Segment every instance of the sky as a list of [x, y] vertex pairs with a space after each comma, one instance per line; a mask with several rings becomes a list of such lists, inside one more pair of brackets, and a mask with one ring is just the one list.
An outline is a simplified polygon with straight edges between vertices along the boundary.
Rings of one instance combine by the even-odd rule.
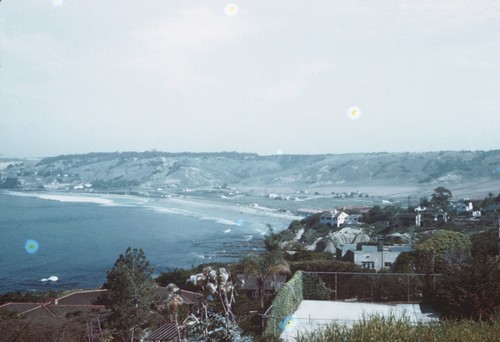
[[80, 1], [76, 0], [2, 0], [0, 4], [0, 157], [39, 157], [94, 152], [134, 151], [197, 152], [237, 151], [263, 154], [306, 154], [499, 149], [500, 138], [500, 0], [376, 0], [303, 0], [201, 1], [175, 0]]

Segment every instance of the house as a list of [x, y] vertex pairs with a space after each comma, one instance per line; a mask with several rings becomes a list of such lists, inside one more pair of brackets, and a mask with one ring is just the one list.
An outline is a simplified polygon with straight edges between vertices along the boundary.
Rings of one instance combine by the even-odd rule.
[[440, 223], [447, 223], [449, 219], [449, 214], [446, 212], [441, 211], [437, 212], [425, 211], [420, 211], [417, 215], [416, 221], [418, 226], [426, 227], [433, 226]]
[[[391, 222], [393, 227], [406, 227], [415, 226], [419, 227], [424, 226], [433, 226], [438, 223], [447, 223], [449, 219], [449, 214], [441, 210], [437, 211], [429, 210], [428, 208], [419, 206], [414, 209], [415, 213], [396, 213], [392, 218]], [[466, 206], [459, 205], [460, 210], [464, 208], [468, 210], [469, 206], [464, 204]]]
[[54, 299], [53, 302], [56, 305], [92, 305], [99, 301], [99, 298], [104, 294], [109, 291], [106, 289], [100, 289], [98, 290], [91, 290], [74, 292], [58, 298]]
[[472, 203], [470, 202], [467, 204], [460, 202], [461, 203], [457, 203], [453, 204], [453, 208], [455, 211], [457, 215], [464, 215], [468, 213], [468, 212], [472, 212], [473, 208]]
[[[35, 303], [18, 303], [12, 302], [0, 305], [0, 311], [8, 312], [12, 312], [31, 321], [42, 322], [48, 319], [64, 319], [81, 315], [99, 315], [101, 318], [106, 316], [110, 313], [104, 305], [97, 304], [104, 295], [108, 293], [108, 289], [100, 289], [96, 290], [77, 291], [45, 302]], [[203, 297], [201, 294], [183, 290], [177, 291], [183, 300], [183, 304], [188, 306], [190, 312], [194, 312]], [[163, 287], [156, 287], [156, 293], [163, 298], [166, 298], [167, 289]]]
[[410, 252], [412, 249], [411, 245], [401, 245], [385, 246], [379, 241], [379, 245], [363, 245], [359, 247], [353, 248], [352, 244], [344, 251], [340, 251], [344, 254], [342, 260], [350, 261], [364, 268], [379, 271], [383, 269], [392, 269], [399, 255], [403, 252]]
[[350, 216], [346, 213], [342, 211], [332, 210], [334, 211], [327, 211], [323, 213], [320, 217], [320, 223], [323, 224], [327, 225], [331, 227], [339, 227], [344, 224], [345, 220], [345, 219]]
[[343, 260], [346, 255], [348, 251], [352, 251], [357, 249], [357, 244], [355, 243], [352, 243], [348, 244], [344, 244], [336, 248], [336, 258], [339, 260]]
[[50, 302], [44, 303], [16, 303], [10, 302], [0, 306], [0, 313], [11, 313], [16, 314], [20, 317], [26, 318], [28, 320], [32, 322], [38, 322], [43, 321], [54, 318], [56, 316], [48, 310], [46, 308], [47, 305], [50, 305]]
[[[190, 313], [195, 313], [202, 302], [204, 298], [202, 294], [190, 291], [180, 289], [175, 293], [182, 298], [182, 304], [187, 306]], [[167, 287], [157, 287], [156, 292], [161, 298], [166, 299], [168, 295]]]
[[354, 215], [350, 215], [344, 219], [344, 225], [359, 225], [363, 222], [361, 222], [362, 218], [362, 215], [356, 214], [352, 214]]
[[65, 319], [77, 316], [97, 316], [104, 317], [109, 313], [104, 305], [95, 304], [98, 297], [107, 290], [93, 290], [87, 291], [76, 292], [50, 301], [37, 303], [15, 303], [11, 302], [0, 306], [0, 311], [12, 312], [33, 322], [42, 322], [51, 319]]
[[[243, 274], [238, 274], [237, 277], [240, 284], [240, 289], [246, 292], [253, 298], [259, 298], [259, 289], [257, 279], [255, 276], [247, 276]], [[274, 275], [266, 278], [264, 284], [264, 293], [271, 295], [277, 293], [286, 282], [286, 275]]]
[[398, 228], [396, 227], [401, 227], [420, 226], [421, 224], [421, 215], [419, 212], [418, 214], [412, 213], [396, 213], [392, 218], [392, 226]]
[[[184, 325], [178, 325], [167, 320], [167, 322], [149, 334], [143, 341], [146, 342], [175, 342], [184, 341]], [[182, 298], [182, 305], [186, 305], [190, 314], [190, 317], [194, 317], [193, 314], [197, 313], [201, 306], [204, 299], [204, 296], [200, 293], [180, 289], [174, 292]], [[156, 293], [160, 298], [165, 299], [168, 297], [168, 287], [156, 287]]]

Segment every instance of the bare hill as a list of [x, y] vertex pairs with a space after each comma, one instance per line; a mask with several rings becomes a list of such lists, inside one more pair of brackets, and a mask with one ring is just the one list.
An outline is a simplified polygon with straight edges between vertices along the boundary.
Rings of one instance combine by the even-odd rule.
[[66, 155], [38, 160], [9, 161], [4, 159], [0, 164], [0, 185], [5, 188], [15, 186], [24, 189], [48, 189], [87, 190], [91, 188], [100, 191], [131, 189], [139, 191], [176, 191], [180, 189], [220, 188], [263, 189], [267, 191], [288, 191], [307, 190], [336, 191], [344, 189], [365, 191], [371, 193], [390, 192], [386, 195], [402, 196], [412, 193], [424, 192], [438, 185], [448, 186], [454, 193], [475, 194], [500, 191], [500, 150], [488, 151], [450, 151], [419, 153], [373, 153], [322, 155], [284, 155], [262, 156], [255, 154], [230, 152], [212, 153], [167, 153], [152, 151], [148, 152], [94, 153], [78, 155]]

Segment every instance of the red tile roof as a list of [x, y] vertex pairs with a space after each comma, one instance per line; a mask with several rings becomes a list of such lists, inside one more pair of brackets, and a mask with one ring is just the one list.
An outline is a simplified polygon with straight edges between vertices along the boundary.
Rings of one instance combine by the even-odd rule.
[[146, 342], [156, 342], [173, 341], [177, 341], [177, 339], [179, 335], [179, 329], [175, 323], [166, 323], [156, 330], [154, 331], [143, 340]]
[[99, 290], [94, 290], [74, 292], [54, 300], [53, 303], [57, 305], [91, 305], [96, 303], [97, 299], [108, 291], [107, 289], [101, 289]]
[[15, 313], [21, 314], [28, 311], [35, 309], [39, 307], [45, 303], [14, 303], [10, 302], [2, 305], [0, 305], [0, 310], [5, 311], [11, 311]]

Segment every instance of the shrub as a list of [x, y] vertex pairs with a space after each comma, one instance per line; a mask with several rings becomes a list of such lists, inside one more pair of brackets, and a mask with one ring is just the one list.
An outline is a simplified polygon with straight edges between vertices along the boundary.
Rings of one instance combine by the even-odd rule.
[[294, 275], [281, 289], [273, 301], [269, 319], [268, 318], [267, 326], [264, 332], [264, 336], [272, 338], [273, 337], [278, 337], [281, 333], [280, 323], [285, 319], [296, 311], [303, 299], [303, 291], [302, 272], [298, 271]]
[[404, 318], [400, 319], [392, 317], [385, 317], [375, 316], [366, 318], [350, 327], [339, 323], [334, 323], [324, 328], [315, 330], [301, 334], [296, 338], [296, 342], [302, 342], [313, 341], [318, 342], [341, 341], [369, 341], [390, 342], [395, 341], [407, 342], [423, 341], [421, 342], [454, 341], [498, 341], [500, 338], [500, 317], [490, 323], [467, 321], [447, 321], [442, 323], [426, 325], [424, 324], [412, 324], [409, 320]]
[[330, 298], [331, 291], [316, 273], [303, 273], [303, 295], [304, 299], [321, 300], [329, 300]]

